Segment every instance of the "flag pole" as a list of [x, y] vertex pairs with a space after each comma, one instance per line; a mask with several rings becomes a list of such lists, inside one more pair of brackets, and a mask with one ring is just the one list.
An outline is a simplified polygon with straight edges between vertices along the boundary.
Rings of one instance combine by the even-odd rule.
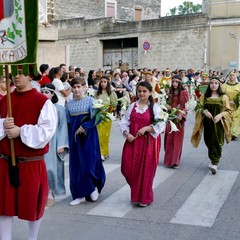
[[[11, 185], [16, 187], [19, 186], [19, 177], [18, 170], [16, 162], [15, 152], [14, 147], [14, 139], [10, 139], [10, 144], [11, 162], [9, 163], [9, 167], [10, 183]], [[7, 92], [7, 115], [8, 117], [12, 117], [12, 109], [10, 91], [10, 85], [9, 70], [9, 66], [7, 65], [5, 65], [5, 69]]]

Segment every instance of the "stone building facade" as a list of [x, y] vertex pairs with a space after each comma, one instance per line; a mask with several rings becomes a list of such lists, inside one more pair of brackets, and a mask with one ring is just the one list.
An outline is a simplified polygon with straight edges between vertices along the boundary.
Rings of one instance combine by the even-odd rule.
[[161, 0], [134, 0], [130, 1], [120, 0], [94, 0], [90, 1], [86, 0], [69, 0], [67, 1], [56, 1], [55, 8], [56, 20], [69, 19], [80, 18], [84, 17], [86, 19], [93, 19], [109, 17], [114, 17], [118, 21], [135, 21], [135, 16], [137, 17], [141, 16], [141, 20], [154, 19], [159, 18], [161, 10]]
[[[133, 68], [139, 68], [146, 67], [159, 69], [169, 67], [173, 68], [184, 67], [192, 67], [192, 57], [196, 55], [195, 64], [195, 68], [203, 68], [204, 48], [206, 39], [206, 16], [199, 14], [193, 18], [189, 16], [165, 18], [161, 18], [156, 20], [151, 20], [130, 22], [126, 24], [114, 22], [111, 18], [96, 19], [92, 20], [75, 19], [56, 21], [56, 27], [58, 30], [58, 42], [63, 48], [68, 44], [71, 58], [71, 64], [87, 69], [103, 67], [106, 68], [114, 68], [119, 67], [120, 61], [124, 69]], [[148, 42], [150, 46], [149, 50], [144, 50], [143, 45], [144, 42]], [[106, 58], [110, 56], [112, 60], [106, 62]], [[126, 44], [130, 40], [133, 44]], [[119, 46], [113, 43], [120, 42]], [[106, 45], [108, 44], [112, 45], [112, 48]], [[120, 45], [125, 43], [126, 47]]]
[[[86, 8], [85, 13], [91, 12], [91, 16], [79, 17], [72, 11], [72, 19], [64, 12], [67, 7], [66, 1], [61, 1], [63, 4], [62, 12], [60, 13], [59, 1], [56, 1], [56, 9], [58, 20], [54, 20], [52, 27], [41, 26], [39, 37], [39, 63], [48, 62], [52, 67], [64, 62], [68, 65], [72, 65], [83, 67], [86, 71], [103, 67], [107, 69], [121, 66], [123, 69], [134, 68], [144, 68], [142, 67], [162, 69], [169, 67], [172, 69], [181, 68], [188, 68], [192, 67], [205, 70], [212, 69], [221, 70], [233, 68], [239, 68], [240, 44], [240, 19], [240, 15], [236, 9], [240, 9], [240, 4], [238, 1], [216, 0], [203, 0], [203, 8], [204, 12], [199, 14], [159, 18], [160, 6], [155, 13], [150, 16], [151, 19], [147, 19], [140, 21], [127, 20], [126, 16], [118, 14], [119, 18], [112, 17], [106, 18], [102, 15], [96, 16], [97, 11]], [[136, 9], [137, 2], [139, 7], [141, 2], [143, 4], [147, 1], [136, 1], [132, 1], [126, 8]], [[149, 49], [145, 51], [143, 46], [144, 42], [148, 44]], [[117, 1], [118, 7], [125, 1]], [[158, 1], [148, 1], [156, 5]], [[101, 4], [105, 1], [93, 1]], [[99, 6], [99, 12], [104, 13]], [[67, 2], [72, 6], [71, 0]], [[92, 4], [87, 2], [89, 8]], [[81, 5], [85, 2], [81, 0]], [[90, 17], [95, 15], [95, 19]], [[121, 6], [119, 9], [124, 10]], [[142, 9], [146, 9], [144, 5]], [[84, 9], [83, 4], [81, 9]]]
[[223, 0], [208, 0], [208, 6], [207, 10], [208, 14], [208, 49], [207, 62], [210, 67], [220, 69], [236, 69], [240, 70], [240, 10], [240, 1], [236, 0], [235, 1]]

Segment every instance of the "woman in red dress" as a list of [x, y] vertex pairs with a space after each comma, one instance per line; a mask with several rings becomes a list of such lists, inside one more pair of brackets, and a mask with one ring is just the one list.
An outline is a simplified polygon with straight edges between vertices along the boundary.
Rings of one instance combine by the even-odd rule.
[[179, 131], [176, 131], [172, 132], [171, 128], [170, 123], [167, 123], [164, 138], [164, 148], [165, 152], [164, 159], [164, 165], [169, 167], [173, 167], [174, 168], [179, 166], [181, 157], [182, 149], [184, 134], [184, 129], [187, 113], [186, 109], [185, 108], [185, 103], [189, 100], [189, 96], [188, 92], [182, 85], [182, 79], [180, 75], [174, 75], [172, 78], [172, 85], [170, 91], [169, 97], [170, 105], [166, 105], [169, 110], [175, 108], [179, 109], [178, 114], [178, 119], [179, 123], [177, 125]]
[[120, 123], [119, 123], [122, 134], [127, 138], [123, 148], [121, 171], [125, 178], [131, 189], [131, 202], [138, 203], [140, 207], [145, 207], [153, 202], [153, 188], [152, 190], [153, 181], [159, 160], [160, 148], [160, 138], [159, 134], [163, 132], [165, 128], [165, 121], [159, 121], [156, 124], [156, 120], [160, 119], [162, 110], [154, 101], [151, 95], [152, 87], [149, 82], [143, 81], [138, 84], [137, 91], [138, 101], [131, 104]]

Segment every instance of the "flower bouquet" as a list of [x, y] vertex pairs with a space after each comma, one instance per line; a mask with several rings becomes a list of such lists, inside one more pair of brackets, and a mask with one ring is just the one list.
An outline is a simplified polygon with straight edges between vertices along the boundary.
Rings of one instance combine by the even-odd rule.
[[93, 97], [95, 96], [96, 90], [92, 88], [88, 88], [87, 93], [88, 96]]
[[96, 125], [100, 122], [102, 122], [100, 121], [106, 122], [113, 119], [113, 117], [111, 113], [109, 113], [109, 107], [104, 105], [103, 103], [102, 105], [102, 99], [95, 99], [93, 105], [94, 110], [95, 108], [95, 113], [93, 117], [94, 119], [95, 117], [95, 125]]
[[162, 105], [164, 105], [168, 103], [168, 98], [169, 90], [170, 86], [168, 84], [166, 80], [164, 80], [160, 86], [159, 102]]
[[161, 83], [160, 88], [161, 92], [163, 89], [166, 93], [170, 87], [166, 80], [163, 80], [162, 85]]
[[121, 114], [125, 114], [124, 113], [128, 108], [129, 107], [131, 102], [130, 99], [129, 95], [127, 94], [122, 97], [118, 99], [118, 101], [121, 105]]
[[181, 121], [179, 116], [180, 116], [181, 113], [182, 115], [187, 114], [182, 110], [178, 108], [180, 107], [175, 107], [170, 110], [169, 109], [169, 113], [168, 120], [171, 126], [171, 130], [170, 134], [173, 131], [179, 131], [179, 129], [177, 127], [178, 125], [180, 129], [181, 127]]
[[159, 122], [169, 122], [171, 129], [170, 133], [174, 132], [179, 131], [177, 124], [181, 129], [181, 124], [179, 118], [179, 113], [185, 114], [186, 113], [178, 108], [173, 108], [170, 110], [166, 110], [168, 109], [164, 106], [166, 105], [160, 105], [160, 106], [162, 110], [160, 116], [160, 118], [154, 121], [153, 124], [154, 125], [155, 125]]
[[204, 109], [199, 100], [195, 100], [193, 96], [191, 96], [189, 100], [185, 105], [186, 109], [191, 112], [196, 112], [198, 109], [201, 113], [205, 110]]
[[[113, 114], [108, 112], [108, 107], [102, 104], [102, 99], [95, 99], [93, 103], [93, 109], [95, 109], [95, 112], [93, 116], [93, 120], [94, 118], [95, 120], [94, 124], [96, 125], [100, 123], [101, 122], [106, 122], [112, 120], [114, 120], [114, 118]], [[89, 120], [89, 116], [87, 116], [82, 118], [81, 124]], [[80, 125], [80, 127], [75, 133], [75, 142], [76, 140], [76, 136], [79, 134], [79, 129], [82, 127]], [[85, 135], [88, 133], [85, 131], [83, 132], [80, 132], [81, 133], [83, 133]], [[83, 131], [85, 129], [81, 130]]]

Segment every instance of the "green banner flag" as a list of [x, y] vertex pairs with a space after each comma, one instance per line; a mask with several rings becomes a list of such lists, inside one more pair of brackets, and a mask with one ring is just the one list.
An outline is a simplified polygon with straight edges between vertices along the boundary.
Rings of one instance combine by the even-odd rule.
[[0, 5], [1, 9], [0, 14], [0, 70], [2, 65], [11, 65], [11, 69], [12, 75], [17, 75], [18, 71], [18, 67], [21, 66], [23, 72], [26, 76], [28, 74], [28, 70], [30, 65], [36, 67], [37, 66], [36, 61], [38, 38], [38, 0], [0, 0]]

